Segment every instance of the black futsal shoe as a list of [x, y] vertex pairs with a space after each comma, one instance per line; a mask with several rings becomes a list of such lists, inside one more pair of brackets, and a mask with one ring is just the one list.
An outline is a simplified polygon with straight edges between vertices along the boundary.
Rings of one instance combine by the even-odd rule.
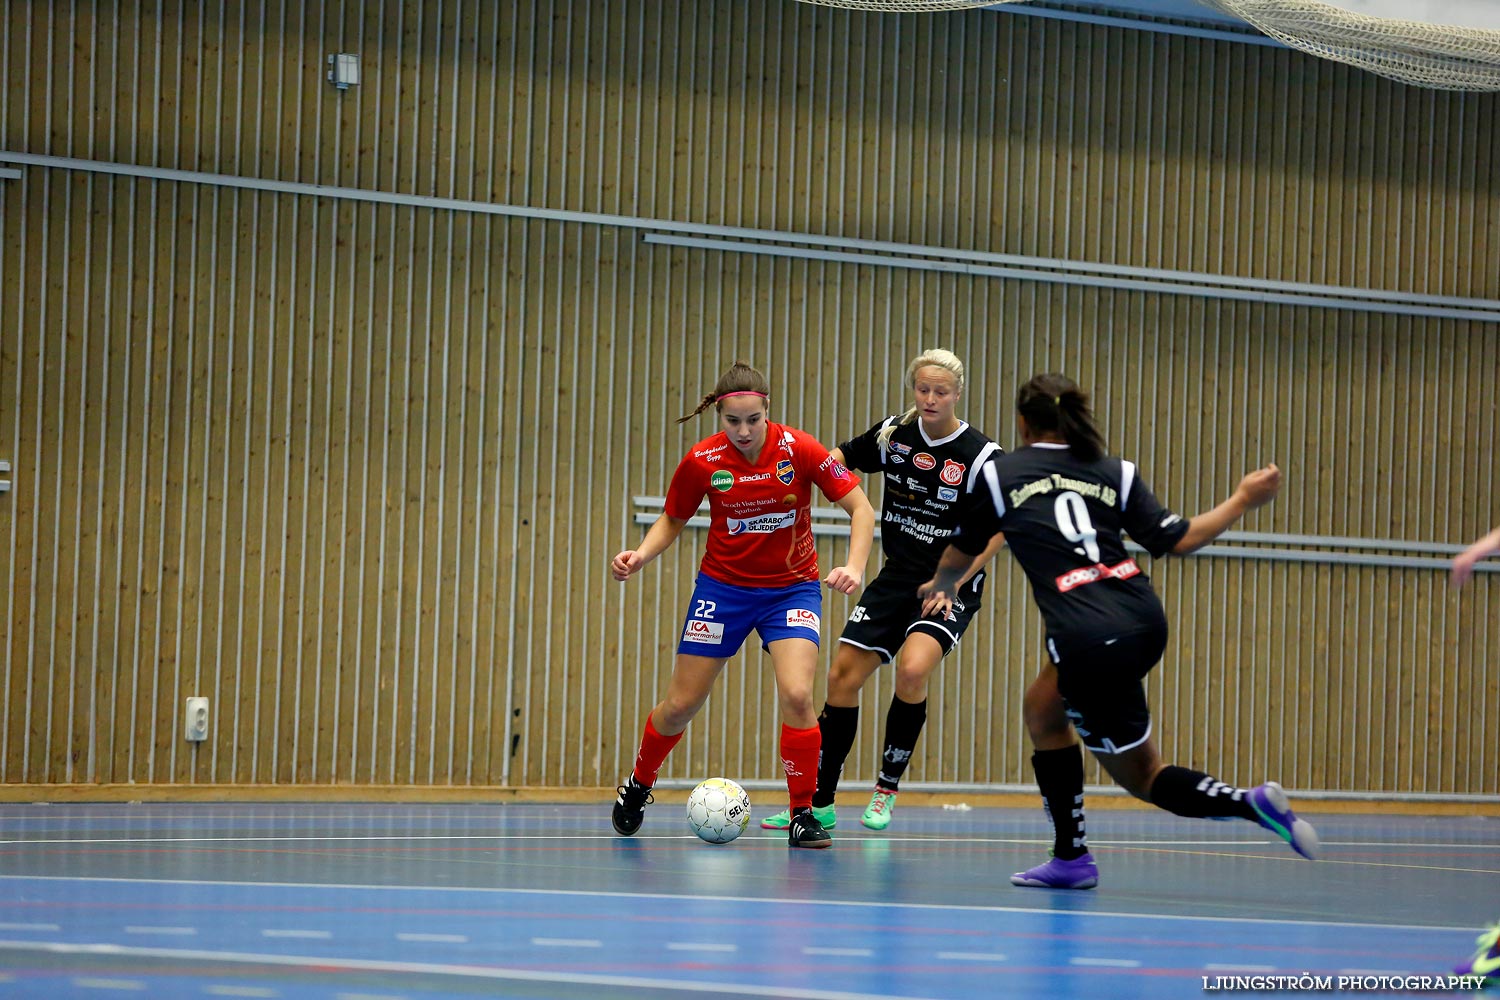
[[649, 786], [640, 785], [632, 775], [625, 784], [617, 788], [618, 796], [612, 811], [612, 824], [616, 832], [623, 836], [631, 836], [640, 828], [644, 817], [644, 807], [654, 801]]
[[789, 845], [793, 847], [812, 848], [827, 848], [832, 846], [832, 837], [814, 815], [812, 809], [805, 807], [793, 811], [788, 828]]

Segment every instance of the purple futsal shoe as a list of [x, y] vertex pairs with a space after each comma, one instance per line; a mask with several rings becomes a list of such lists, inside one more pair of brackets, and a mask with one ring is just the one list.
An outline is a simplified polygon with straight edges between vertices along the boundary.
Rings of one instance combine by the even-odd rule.
[[1098, 868], [1090, 854], [1086, 853], [1077, 859], [1065, 860], [1054, 857], [1044, 864], [1012, 875], [1010, 881], [1015, 886], [1069, 889], [1089, 889], [1098, 886]]
[[1320, 844], [1316, 831], [1307, 821], [1297, 818], [1291, 808], [1285, 790], [1277, 782], [1268, 782], [1250, 789], [1247, 795], [1248, 800], [1256, 813], [1261, 826], [1275, 833], [1289, 844], [1296, 853], [1310, 860], [1317, 860]]

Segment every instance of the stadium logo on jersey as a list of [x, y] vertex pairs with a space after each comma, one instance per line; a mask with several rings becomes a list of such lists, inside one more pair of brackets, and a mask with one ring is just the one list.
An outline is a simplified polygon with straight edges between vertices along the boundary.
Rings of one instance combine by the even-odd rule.
[[769, 533], [795, 525], [796, 511], [789, 511], [745, 519], [726, 518], [726, 526], [730, 535], [737, 535], [747, 533]]
[[733, 474], [726, 470], [717, 470], [711, 475], [710, 484], [715, 490], [722, 492], [726, 492], [730, 490], [734, 484], [735, 478]]
[[952, 460], [945, 460], [944, 465], [938, 477], [950, 486], [955, 486], [962, 482], [966, 465]]
[[790, 485], [794, 479], [794, 470], [792, 462], [786, 459], [779, 459], [776, 465], [776, 478], [784, 485]]
[[724, 625], [720, 623], [691, 620], [687, 622], [682, 641], [717, 645], [722, 643], [723, 639]]
[[756, 482], [767, 481], [772, 477], [769, 472], [746, 475], [741, 475], [738, 479], [739, 482]]
[[921, 470], [926, 471], [933, 469], [936, 465], [936, 460], [931, 454], [924, 452], [919, 452], [912, 458], [912, 462], [915, 467]]
[[938, 499], [942, 501], [955, 502], [958, 498], [958, 490], [946, 487], [939, 487], [937, 491]]
[[801, 627], [808, 628], [816, 632], [820, 632], [820, 618], [817, 613], [806, 609], [789, 609], [786, 613], [786, 626], [791, 627]]

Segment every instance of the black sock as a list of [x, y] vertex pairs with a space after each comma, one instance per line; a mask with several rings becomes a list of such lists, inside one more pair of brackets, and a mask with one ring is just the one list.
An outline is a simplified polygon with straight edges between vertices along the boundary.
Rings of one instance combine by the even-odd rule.
[[819, 758], [817, 787], [812, 798], [812, 804], [820, 808], [832, 805], [844, 764], [853, 744], [857, 730], [859, 706], [846, 707], [834, 706], [825, 704], [818, 720], [822, 740]]
[[1246, 790], [1227, 785], [1202, 772], [1169, 764], [1159, 773], [1149, 789], [1150, 801], [1159, 807], [1180, 816], [1196, 818], [1241, 818], [1255, 820], [1257, 815], [1245, 796]]
[[907, 766], [926, 718], [926, 699], [916, 704], [908, 703], [893, 695], [886, 722], [886, 737], [877, 783], [879, 787], [894, 791], [898, 790], [899, 781]]
[[1031, 759], [1046, 812], [1054, 828], [1053, 856], [1061, 860], [1073, 860], [1088, 852], [1084, 808], [1084, 771], [1082, 751], [1078, 743], [1066, 748], [1034, 752]]

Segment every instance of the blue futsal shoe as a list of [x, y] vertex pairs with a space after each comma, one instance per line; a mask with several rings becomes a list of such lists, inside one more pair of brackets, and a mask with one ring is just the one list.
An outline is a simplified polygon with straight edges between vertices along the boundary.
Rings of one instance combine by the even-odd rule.
[[1320, 844], [1318, 836], [1311, 824], [1296, 817], [1290, 806], [1287, 796], [1282, 786], [1273, 781], [1264, 783], [1249, 790], [1247, 799], [1257, 815], [1259, 825], [1275, 833], [1289, 844], [1296, 853], [1310, 860], [1317, 860]]
[[1455, 972], [1460, 975], [1480, 977], [1486, 985], [1500, 985], [1500, 923], [1490, 928], [1476, 939], [1478, 950], [1472, 958], [1455, 968]]
[[1012, 884], [1018, 886], [1069, 889], [1089, 889], [1098, 886], [1098, 868], [1090, 854], [1086, 853], [1076, 859], [1066, 860], [1054, 857], [1044, 864], [1012, 875], [1010, 879]]

